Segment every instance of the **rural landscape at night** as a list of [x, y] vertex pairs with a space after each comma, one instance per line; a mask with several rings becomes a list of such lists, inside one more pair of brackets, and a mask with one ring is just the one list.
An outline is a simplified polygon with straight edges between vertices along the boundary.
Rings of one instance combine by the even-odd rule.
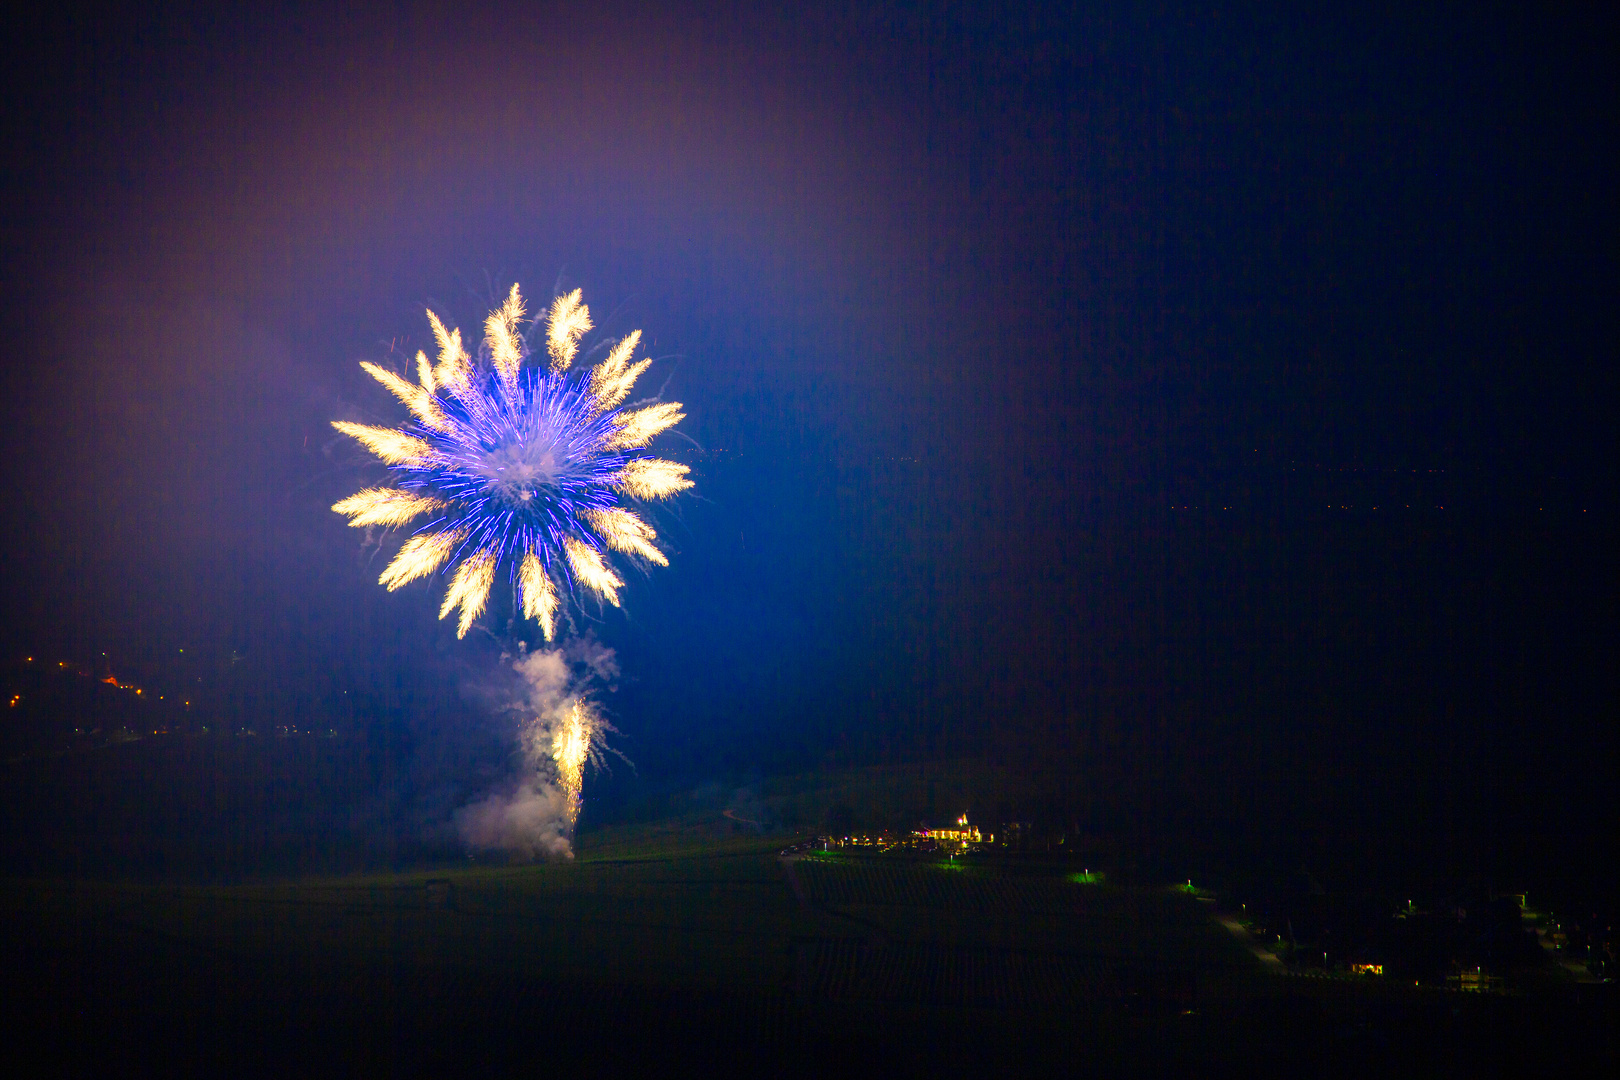
[[743, 5], [465, 6], [410, 1], [382, 9], [51, 11], [29, 16], [7, 82], [0, 240], [8, 357], [0, 366], [0, 1028], [15, 1059], [46, 1076], [1600, 1076], [1615, 1071], [1620, 994], [1615, 394], [1614, 34], [1598, 9], [870, 4], [778, 10]]

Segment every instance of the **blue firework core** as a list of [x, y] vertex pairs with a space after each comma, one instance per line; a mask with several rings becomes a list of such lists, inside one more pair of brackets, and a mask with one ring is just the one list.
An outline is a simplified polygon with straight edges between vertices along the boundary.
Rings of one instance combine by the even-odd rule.
[[445, 412], [455, 423], [451, 432], [439, 432], [418, 426], [414, 433], [434, 447], [443, 463], [397, 466], [403, 485], [455, 500], [455, 511], [425, 525], [421, 531], [459, 525], [471, 530], [463, 548], [496, 549], [503, 557], [534, 550], [550, 569], [562, 571], [561, 538], [571, 535], [601, 552], [603, 542], [580, 518], [581, 510], [613, 508], [618, 502], [612, 483], [633, 455], [599, 449], [614, 432], [611, 412], [601, 414], [579, 377], [562, 374], [520, 376], [516, 394], [510, 396], [493, 373], [480, 373], [475, 395], [446, 401]]

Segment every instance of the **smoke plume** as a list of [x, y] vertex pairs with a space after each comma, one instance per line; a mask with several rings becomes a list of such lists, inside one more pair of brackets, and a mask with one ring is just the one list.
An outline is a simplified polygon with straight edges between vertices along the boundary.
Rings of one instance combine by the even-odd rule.
[[565, 831], [568, 823], [564, 793], [542, 780], [521, 781], [510, 793], [493, 793], [456, 811], [455, 820], [460, 837], [472, 848], [507, 852], [514, 858], [523, 860], [572, 858], [571, 840]]

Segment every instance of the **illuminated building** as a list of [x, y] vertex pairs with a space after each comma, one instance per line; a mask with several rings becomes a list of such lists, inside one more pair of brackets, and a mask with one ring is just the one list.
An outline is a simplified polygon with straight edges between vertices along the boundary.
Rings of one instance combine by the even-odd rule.
[[1500, 989], [1502, 981], [1501, 977], [1488, 974], [1479, 966], [1471, 970], [1463, 970], [1456, 974], [1448, 977], [1446, 981], [1451, 988], [1465, 992], [1487, 992]]
[[914, 831], [913, 836], [940, 841], [953, 842], [965, 845], [971, 843], [977, 844], [984, 841], [978, 828], [969, 823], [968, 816], [964, 813], [953, 826], [941, 828], [926, 827]]

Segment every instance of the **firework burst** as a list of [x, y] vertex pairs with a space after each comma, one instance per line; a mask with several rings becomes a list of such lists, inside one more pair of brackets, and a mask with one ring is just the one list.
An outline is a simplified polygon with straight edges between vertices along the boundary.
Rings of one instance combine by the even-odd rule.
[[[648, 443], [684, 418], [679, 402], [624, 403], [651, 359], [634, 360], [640, 330], [617, 342], [604, 360], [585, 371], [575, 367], [581, 337], [593, 327], [579, 290], [557, 298], [544, 315], [525, 323], [525, 303], [515, 284], [505, 302], [485, 319], [485, 337], [476, 357], [467, 354], [459, 329], [448, 329], [430, 310], [427, 315], [439, 348], [437, 361], [418, 351], [415, 382], [372, 363], [360, 365], [403, 402], [413, 418], [399, 428], [333, 422], [394, 470], [395, 486], [368, 488], [332, 506], [355, 526], [402, 527], [427, 516], [378, 579], [391, 591], [441, 571], [450, 575], [439, 618], [459, 611], [458, 638], [484, 613], [492, 587], [503, 567], [515, 586], [523, 616], [538, 622], [548, 642], [556, 635], [558, 618], [583, 592], [617, 606], [622, 581], [608, 554], [667, 566], [653, 530], [631, 504], [668, 498], [692, 486], [685, 465], [648, 456]], [[543, 334], [547, 360], [533, 365], [530, 338]]]

